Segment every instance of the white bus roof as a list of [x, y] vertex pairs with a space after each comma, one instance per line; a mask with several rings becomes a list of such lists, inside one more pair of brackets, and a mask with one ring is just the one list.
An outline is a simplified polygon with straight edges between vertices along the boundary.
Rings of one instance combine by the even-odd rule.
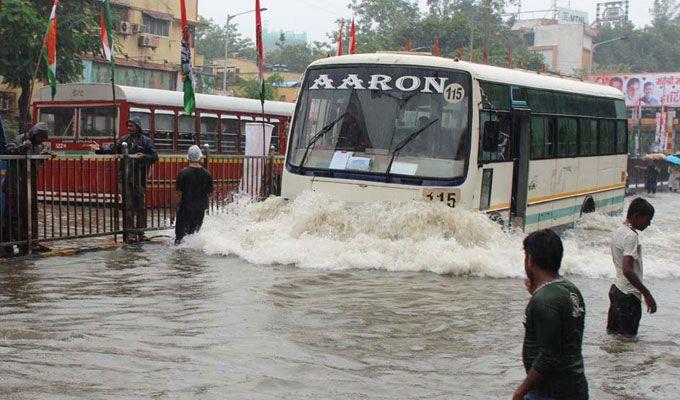
[[[137, 105], [151, 105], [175, 107], [183, 107], [183, 92], [142, 88], [115, 85], [117, 100], [124, 100]], [[112, 102], [111, 84], [100, 84], [72, 83], [58, 85], [54, 102]], [[260, 100], [212, 95], [196, 94], [197, 109], [227, 111], [256, 114], [261, 112]], [[265, 113], [271, 115], [292, 116], [296, 104], [275, 101], [265, 101]], [[33, 102], [52, 102], [50, 86], [45, 86], [38, 90], [33, 98]]]
[[380, 53], [376, 54], [361, 54], [326, 58], [315, 61], [310, 67], [350, 64], [380, 64], [400, 66], [418, 66], [438, 68], [455, 69], [469, 72], [474, 79], [533, 88], [546, 89], [571, 93], [624, 99], [623, 93], [617, 89], [609, 86], [584, 82], [573, 79], [562, 78], [531, 72], [473, 63], [440, 57], [397, 53]]

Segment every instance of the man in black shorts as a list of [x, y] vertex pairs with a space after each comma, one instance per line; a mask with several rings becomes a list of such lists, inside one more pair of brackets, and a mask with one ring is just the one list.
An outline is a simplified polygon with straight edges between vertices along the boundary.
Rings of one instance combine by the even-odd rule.
[[177, 191], [181, 193], [181, 200], [176, 214], [175, 229], [176, 234], [175, 241], [176, 245], [180, 244], [184, 236], [192, 234], [199, 231], [203, 222], [204, 216], [209, 204], [209, 197], [213, 190], [213, 179], [210, 173], [200, 165], [200, 161], [203, 155], [199, 147], [193, 144], [188, 151], [189, 167], [184, 168], [177, 176], [176, 185]]
[[513, 400], [588, 400], [588, 386], [584, 371], [582, 348], [585, 314], [585, 304], [579, 289], [572, 283], [559, 275], [559, 270], [563, 254], [563, 247], [560, 238], [552, 231], [547, 229], [532, 233], [526, 237], [523, 244], [525, 253], [526, 288], [532, 296], [525, 311], [525, 333], [522, 356], [527, 376], [514, 393]]
[[655, 211], [653, 206], [643, 198], [636, 198], [631, 203], [628, 209], [626, 222], [613, 232], [611, 248], [613, 262], [615, 266], [616, 278], [609, 291], [610, 305], [607, 324], [607, 334], [618, 334], [630, 337], [637, 335], [641, 314], [641, 299], [644, 299], [649, 314], [655, 313], [657, 308], [656, 302], [648, 288], [643, 283], [643, 267], [641, 246], [638, 235], [638, 231], [643, 231], [650, 225]]

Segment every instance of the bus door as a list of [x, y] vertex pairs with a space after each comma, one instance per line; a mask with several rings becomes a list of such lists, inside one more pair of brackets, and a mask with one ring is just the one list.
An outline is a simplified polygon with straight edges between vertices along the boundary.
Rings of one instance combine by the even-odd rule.
[[513, 107], [511, 111], [512, 131], [513, 132], [512, 143], [513, 174], [510, 207], [510, 222], [512, 226], [524, 228], [525, 223], [526, 214], [528, 203], [528, 191], [530, 148], [531, 142], [530, 119], [531, 114], [529, 109], [524, 107]]

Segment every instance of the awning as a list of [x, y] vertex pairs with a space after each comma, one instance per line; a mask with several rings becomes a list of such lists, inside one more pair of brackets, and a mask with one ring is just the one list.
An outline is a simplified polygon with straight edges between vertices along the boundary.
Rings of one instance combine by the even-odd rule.
[[169, 14], [146, 10], [142, 12], [142, 13], [147, 16], [157, 19], [172, 22], [174, 19], [173, 15]]

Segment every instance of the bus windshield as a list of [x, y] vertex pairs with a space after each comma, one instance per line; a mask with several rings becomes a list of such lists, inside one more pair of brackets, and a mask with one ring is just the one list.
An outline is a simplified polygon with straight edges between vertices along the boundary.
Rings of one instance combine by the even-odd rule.
[[344, 66], [310, 70], [305, 78], [292, 134], [288, 159], [289, 166], [299, 169], [349, 171], [356, 173], [390, 175], [449, 180], [464, 177], [470, 144], [471, 82], [468, 73], [420, 67]]

